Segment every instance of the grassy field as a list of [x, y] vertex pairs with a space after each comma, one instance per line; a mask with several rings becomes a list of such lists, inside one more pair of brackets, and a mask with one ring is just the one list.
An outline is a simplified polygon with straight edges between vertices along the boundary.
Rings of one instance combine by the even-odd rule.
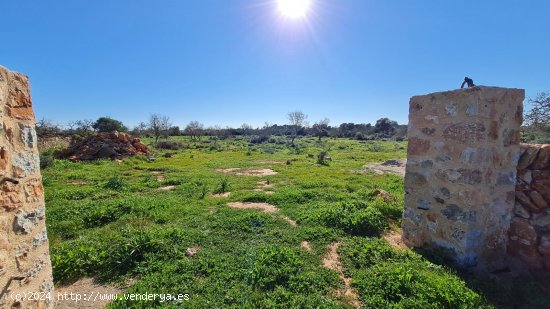
[[[459, 276], [445, 267], [433, 264], [411, 251], [391, 248], [381, 236], [388, 229], [398, 226], [403, 205], [403, 179], [395, 175], [377, 175], [361, 172], [365, 164], [406, 157], [404, 142], [356, 141], [341, 139], [327, 139], [320, 143], [315, 139], [299, 139], [297, 148], [290, 147], [282, 142], [253, 145], [243, 140], [215, 141], [211, 140], [193, 141], [181, 138], [186, 147], [176, 151], [172, 159], [161, 156], [167, 151], [156, 150], [156, 160], [151, 162], [144, 158], [127, 158], [123, 162], [105, 161], [79, 164], [57, 159], [43, 173], [47, 206], [47, 223], [56, 285], [68, 284], [82, 277], [94, 277], [103, 282], [123, 285], [132, 280], [128, 293], [188, 293], [190, 297], [186, 303], [118, 301], [111, 304], [111, 308], [188, 307], [282, 308], [295, 307], [315, 307], [330, 308], [351, 307], [355, 304], [353, 295], [348, 295], [343, 278], [351, 278], [351, 284], [363, 306], [369, 308], [478, 308], [492, 306]], [[277, 212], [269, 213], [251, 209], [228, 208], [228, 202], [268, 203], [278, 208]], [[340, 270], [323, 267], [327, 248], [336, 243], [342, 266]], [[278, 174], [267, 176], [242, 176], [235, 170], [223, 174], [220, 169], [272, 169]], [[333, 160], [318, 164], [316, 155], [326, 149]], [[373, 195], [375, 188], [390, 192], [390, 201]], [[213, 193], [232, 192], [228, 198], [210, 197]], [[190, 247], [198, 252], [193, 257], [185, 254]], [[305, 241], [312, 249], [304, 248]]]

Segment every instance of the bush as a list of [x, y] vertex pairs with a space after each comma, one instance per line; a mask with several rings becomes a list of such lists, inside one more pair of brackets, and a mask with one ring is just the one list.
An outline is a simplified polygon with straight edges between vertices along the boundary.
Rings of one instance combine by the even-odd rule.
[[442, 267], [419, 260], [409, 260], [400, 262], [384, 262], [374, 265], [368, 269], [357, 272], [352, 282], [359, 292], [363, 305], [367, 308], [460, 308], [490, 308], [478, 294], [466, 287], [465, 283], [456, 276], [446, 271]]
[[317, 156], [317, 164], [324, 165], [328, 165], [327, 160], [326, 161], [328, 153], [326, 150], [322, 150]]
[[228, 192], [230, 189], [230, 183], [227, 177], [219, 181], [218, 185], [214, 191], [214, 194], [219, 194]]
[[185, 146], [183, 143], [174, 141], [161, 141], [156, 144], [156, 148], [161, 149], [173, 150], [177, 150], [183, 148], [185, 148]]
[[326, 206], [317, 211], [314, 219], [319, 222], [328, 227], [338, 228], [349, 234], [354, 235], [371, 236], [378, 235], [387, 228], [387, 223], [382, 213], [376, 208], [370, 205], [359, 202], [347, 201]]
[[122, 178], [119, 177], [119, 176], [115, 176], [111, 178], [110, 178], [104, 186], [104, 188], [113, 190], [118, 191], [124, 190], [126, 187], [126, 185]]
[[259, 144], [264, 143], [269, 141], [269, 136], [263, 135], [261, 136], [257, 136], [253, 138], [251, 138], [250, 143], [255, 144]]
[[189, 240], [184, 231], [177, 229], [167, 229], [163, 227], [145, 229], [141, 228], [126, 228], [115, 234], [100, 235], [92, 239], [81, 239], [64, 243], [60, 246], [52, 248], [52, 265], [55, 282], [68, 282], [84, 276], [99, 276], [100, 279], [115, 280], [124, 275], [138, 273], [140, 264], [151, 258], [157, 261], [175, 259], [189, 246]]
[[249, 283], [255, 288], [262, 290], [272, 290], [278, 285], [288, 286], [290, 279], [300, 273], [304, 263], [295, 251], [289, 248], [271, 245], [267, 245], [259, 250], [255, 256], [251, 257], [251, 269], [249, 269]]
[[49, 153], [40, 153], [39, 159], [40, 161], [40, 169], [42, 169], [42, 170], [47, 168], [53, 164], [54, 157], [53, 154]]
[[402, 252], [394, 250], [385, 240], [378, 238], [370, 238], [354, 237], [340, 246], [342, 262], [348, 267], [359, 270], [364, 269], [385, 261], [394, 259], [396, 260], [405, 258], [406, 254]]

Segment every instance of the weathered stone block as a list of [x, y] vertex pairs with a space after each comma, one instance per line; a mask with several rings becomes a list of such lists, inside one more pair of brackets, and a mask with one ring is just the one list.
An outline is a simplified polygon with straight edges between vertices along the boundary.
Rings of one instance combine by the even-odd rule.
[[[27, 77], [0, 67], [0, 288], [7, 289], [15, 294], [20, 293], [38, 292], [53, 293], [53, 285], [47, 235], [45, 228], [45, 221], [44, 194], [42, 186], [38, 159], [37, 140], [34, 126], [35, 122]], [[53, 302], [37, 302], [28, 298], [17, 302], [9, 301], [4, 297], [0, 297], [0, 307], [21, 308], [52, 308]], [[25, 276], [21, 283], [17, 280], [10, 282], [10, 278]]]
[[536, 159], [540, 150], [540, 148], [535, 145], [532, 145], [522, 144], [521, 147], [524, 151], [517, 166], [518, 170], [523, 170], [528, 168]]
[[19, 233], [28, 234], [39, 224], [39, 220], [43, 219], [43, 216], [39, 210], [31, 212], [20, 212], [16, 214], [14, 222], [14, 232]]
[[443, 132], [443, 138], [450, 140], [458, 141], [462, 143], [471, 142], [477, 142], [485, 139], [486, 133], [486, 129], [484, 123], [470, 122], [463, 123], [459, 123], [451, 124], [446, 127]]
[[[516, 167], [522, 157], [519, 145], [518, 134], [520, 124], [516, 118], [518, 110], [522, 110], [524, 90], [487, 87], [476, 87], [466, 89], [413, 97], [410, 102], [408, 163], [406, 168], [405, 189], [405, 207], [403, 215], [404, 242], [416, 246], [433, 246], [442, 247], [451, 252], [459, 264], [466, 267], [476, 265], [484, 267], [505, 257], [507, 232], [514, 212], [532, 220], [530, 209], [515, 201]], [[539, 208], [528, 196], [523, 196], [532, 208]], [[525, 188], [532, 187], [529, 182]]]
[[533, 163], [532, 169], [537, 170], [542, 170], [547, 168], [550, 167], [550, 145], [542, 145], [539, 150], [538, 155], [536, 159]]
[[429, 150], [430, 146], [430, 142], [429, 140], [412, 137], [413, 138], [409, 138], [408, 143], [408, 154], [411, 155], [419, 155], [424, 154]]

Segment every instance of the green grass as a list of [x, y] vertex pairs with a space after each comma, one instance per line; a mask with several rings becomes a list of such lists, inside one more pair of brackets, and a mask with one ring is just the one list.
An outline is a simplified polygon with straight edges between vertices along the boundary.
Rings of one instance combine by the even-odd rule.
[[[290, 148], [282, 142], [254, 145], [242, 139], [192, 141], [185, 138], [173, 138], [187, 147], [176, 151], [173, 158], [163, 158], [164, 151], [156, 151], [156, 161], [148, 162], [146, 158], [128, 158], [122, 163], [107, 161], [83, 163], [55, 160], [43, 171], [47, 208], [47, 221], [55, 283], [64, 284], [89, 276], [115, 284], [122, 284], [131, 278], [135, 281], [128, 291], [139, 293], [189, 293], [191, 298], [182, 305], [190, 307], [280, 308], [297, 307], [337, 308], [350, 306], [334, 292], [343, 285], [337, 273], [321, 267], [327, 244], [338, 241], [342, 243], [340, 251], [347, 275], [351, 276], [364, 306], [368, 308], [407, 307], [476, 308], [485, 305], [483, 297], [467, 287], [463, 280], [450, 270], [430, 263], [415, 254], [395, 251], [378, 238], [391, 222], [399, 224], [403, 203], [403, 179], [393, 175], [374, 175], [355, 172], [367, 163], [405, 157], [406, 144], [402, 142], [360, 142], [342, 139], [326, 139], [320, 144], [314, 138], [296, 140], [300, 147]], [[248, 177], [218, 173], [215, 169], [237, 167], [273, 168], [279, 174], [266, 177]], [[226, 207], [230, 201], [268, 202], [281, 210], [276, 215], [250, 210], [239, 210]], [[181, 307], [177, 302], [151, 303], [120, 300], [110, 305], [115, 308]], [[275, 187], [273, 195], [253, 191], [259, 180], [266, 180]], [[390, 203], [372, 196], [375, 189], [387, 190], [394, 198]], [[332, 160], [318, 164], [316, 154], [327, 149]], [[232, 192], [231, 198], [209, 198], [208, 194]], [[300, 242], [308, 240], [314, 248], [311, 252], [301, 249]], [[195, 256], [187, 257], [184, 252], [191, 246], [199, 249]], [[168, 184], [176, 187], [171, 192], [157, 189]], [[282, 216], [296, 221], [299, 227], [291, 227]], [[161, 173], [165, 180], [158, 182], [156, 173]], [[70, 184], [76, 180], [86, 182], [82, 185]]]

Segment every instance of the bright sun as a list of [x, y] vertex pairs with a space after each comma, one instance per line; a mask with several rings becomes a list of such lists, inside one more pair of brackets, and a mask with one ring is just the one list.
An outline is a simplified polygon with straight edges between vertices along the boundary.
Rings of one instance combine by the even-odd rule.
[[309, 9], [311, 4], [311, 0], [277, 0], [278, 2], [279, 11], [285, 16], [289, 18], [299, 18], [305, 16], [305, 15]]

